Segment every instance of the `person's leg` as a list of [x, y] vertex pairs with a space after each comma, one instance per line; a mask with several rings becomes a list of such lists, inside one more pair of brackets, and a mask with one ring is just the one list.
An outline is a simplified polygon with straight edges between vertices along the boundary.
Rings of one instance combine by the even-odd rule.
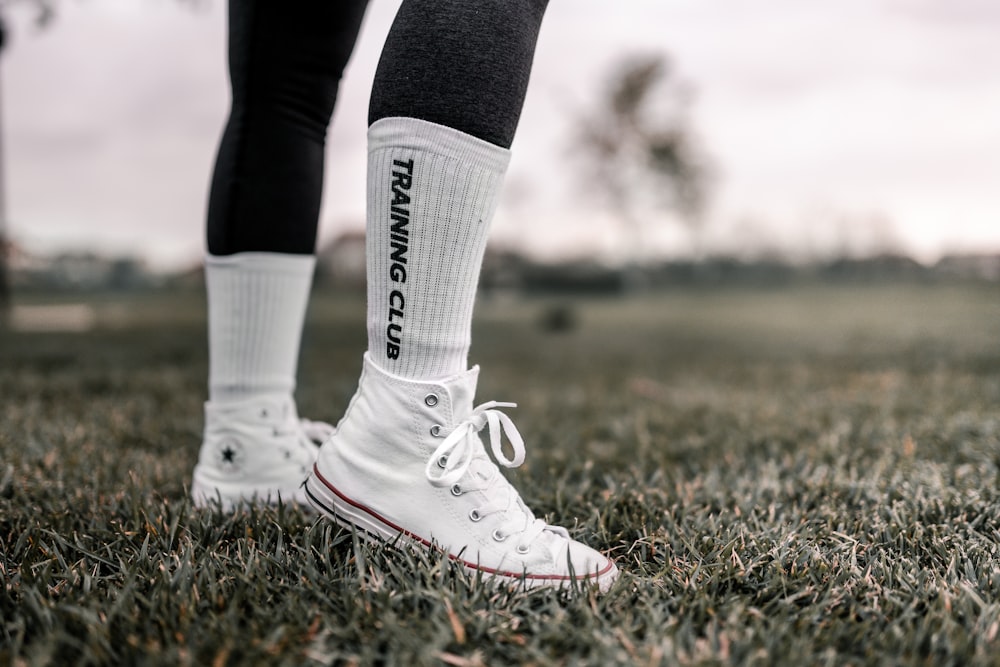
[[[569, 537], [566, 531], [537, 519], [485, 452], [477, 432], [489, 425], [491, 448], [498, 462], [510, 468], [523, 462], [525, 446], [509, 418], [492, 402], [472, 408], [479, 368], [466, 371], [473, 303], [487, 235], [526, 90], [536, 40], [546, 2], [542, 0], [405, 0], [389, 35], [375, 79], [370, 110], [367, 233], [369, 346], [358, 391], [333, 437], [324, 444], [306, 486], [311, 502], [322, 512], [342, 523], [389, 540], [402, 534], [422, 545], [436, 545], [469, 569], [534, 585], [563, 585], [574, 580], [607, 588], [618, 574], [613, 562]], [[508, 460], [500, 446], [501, 431], [506, 433], [515, 454]]]
[[369, 114], [368, 305], [369, 353], [382, 368], [404, 376], [426, 379], [454, 374], [466, 369], [473, 303], [488, 232], [526, 93], [536, 42], [547, 0], [491, 0], [487, 2], [410, 0], [403, 3], [388, 37], [373, 84]]
[[229, 7], [229, 69], [233, 102], [216, 160], [208, 208], [206, 273], [209, 313], [209, 401], [206, 405], [205, 437], [191, 489], [199, 505], [218, 497], [226, 507], [247, 498], [302, 500], [299, 487], [316, 452], [309, 440], [329, 433], [328, 427], [298, 420], [293, 395], [300, 340], [312, 278], [327, 128], [337, 96], [339, 82], [356, 40], [367, 0], [290, 4], [267, 0], [231, 0]]

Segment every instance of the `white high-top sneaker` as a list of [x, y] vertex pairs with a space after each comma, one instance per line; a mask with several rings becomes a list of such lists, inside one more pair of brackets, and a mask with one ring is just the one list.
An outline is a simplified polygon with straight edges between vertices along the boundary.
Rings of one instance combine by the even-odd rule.
[[[574, 582], [607, 590], [619, 574], [615, 565], [600, 553], [569, 538], [566, 530], [537, 519], [486, 453], [477, 433], [488, 426], [490, 445], [497, 462], [506, 467], [516, 467], [524, 461], [524, 443], [510, 419], [496, 408], [513, 405], [491, 402], [472, 408], [479, 367], [441, 381], [415, 381], [395, 376], [377, 367], [366, 354], [358, 390], [333, 436], [324, 443], [305, 488], [310, 501], [321, 512], [344, 526], [358, 528], [361, 533], [391, 541], [400, 536], [421, 545], [440, 549], [470, 570], [531, 586], [567, 586]], [[501, 448], [501, 431], [505, 432], [515, 455], [507, 459]]]
[[194, 470], [191, 493], [196, 506], [204, 507], [220, 501], [224, 511], [231, 511], [242, 502], [295, 503], [308, 507], [303, 484], [317, 455], [318, 447], [333, 431], [332, 425], [298, 418], [294, 401], [288, 396], [215, 405], [211, 402], [205, 403], [205, 432], [198, 462]]

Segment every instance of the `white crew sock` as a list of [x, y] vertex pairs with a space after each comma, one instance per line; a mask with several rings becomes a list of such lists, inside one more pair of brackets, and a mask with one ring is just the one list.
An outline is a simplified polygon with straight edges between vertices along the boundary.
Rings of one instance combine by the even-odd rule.
[[382, 118], [369, 128], [367, 245], [368, 323], [369, 354], [376, 364], [391, 373], [414, 379], [439, 379], [465, 370], [471, 338], [471, 322], [478, 280], [490, 225], [509, 158], [508, 150], [453, 129], [414, 118]]
[[294, 390], [300, 342], [315, 262], [315, 256], [257, 252], [249, 252], [226, 256], [207, 256], [205, 268], [209, 317], [209, 398], [214, 404], [255, 398], [291, 396]]

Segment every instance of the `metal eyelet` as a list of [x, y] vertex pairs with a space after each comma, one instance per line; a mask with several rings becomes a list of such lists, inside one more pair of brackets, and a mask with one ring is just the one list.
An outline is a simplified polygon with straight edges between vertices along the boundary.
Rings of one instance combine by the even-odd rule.
[[482, 516], [477, 509], [472, 509], [469, 514], [469, 519], [474, 522], [479, 522], [482, 518]]
[[462, 495], [462, 491], [460, 485], [456, 484], [451, 487], [450, 491], [452, 495], [457, 497], [458, 496]]
[[523, 555], [527, 554], [530, 550], [530, 546], [527, 545], [519, 544], [516, 548], [517, 553]]
[[438, 396], [434, 393], [430, 393], [425, 396], [424, 400], [425, 404], [429, 407], [434, 407], [438, 404], [439, 400]]
[[442, 469], [446, 468], [448, 458], [447, 455], [442, 455], [437, 461], [437, 466]]
[[501, 533], [499, 529], [495, 529], [492, 534], [492, 538], [496, 541], [499, 542], [506, 540], [508, 536]]
[[430, 434], [434, 437], [440, 437], [442, 430], [442, 426], [435, 423], [429, 430]]

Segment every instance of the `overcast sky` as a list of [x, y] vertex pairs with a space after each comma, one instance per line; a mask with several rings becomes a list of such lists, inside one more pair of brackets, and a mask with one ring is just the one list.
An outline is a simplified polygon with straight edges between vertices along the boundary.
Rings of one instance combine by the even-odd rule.
[[[668, 52], [681, 76], [696, 86], [693, 123], [718, 172], [704, 240], [709, 249], [795, 251], [819, 254], [840, 248], [864, 252], [892, 240], [927, 262], [949, 251], [1000, 251], [1000, 2], [993, 0], [628, 0], [552, 0], [542, 31], [531, 87], [514, 150], [505, 202], [493, 231], [498, 242], [524, 240], [535, 254], [590, 253], [611, 258], [625, 246], [620, 230], [575, 190], [573, 156], [567, 152], [573, 115], [595, 103], [609, 68], [627, 53]], [[43, 32], [32, 27], [28, 13], [11, 15], [12, 38], [2, 63], [4, 149], [11, 235], [34, 250], [85, 246], [109, 252], [140, 251], [160, 266], [179, 266], [199, 258], [209, 173], [228, 102], [225, 63], [225, 4], [210, 0], [197, 10], [171, 0], [64, 1], [58, 20]], [[328, 163], [322, 223], [323, 240], [362, 223], [364, 214], [365, 124], [368, 92], [381, 45], [399, 1], [372, 0], [364, 32], [348, 70], [328, 142]], [[664, 222], [649, 242], [663, 253], [684, 254], [693, 241]]]

